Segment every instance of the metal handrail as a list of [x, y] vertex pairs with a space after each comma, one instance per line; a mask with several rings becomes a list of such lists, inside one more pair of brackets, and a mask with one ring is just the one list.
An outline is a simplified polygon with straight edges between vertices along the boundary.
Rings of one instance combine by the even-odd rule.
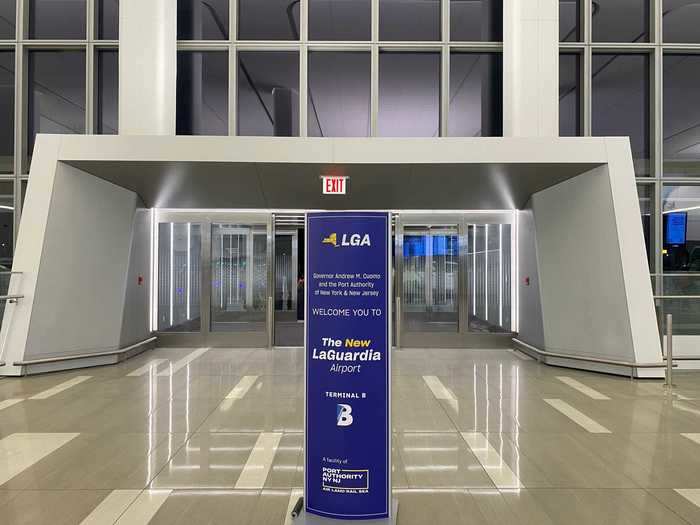
[[19, 275], [24, 273], [25, 272], [19, 271], [0, 271], [0, 275]]
[[656, 295], [652, 297], [655, 299], [688, 299], [700, 299], [700, 295], [668, 295], [656, 296]]
[[635, 368], [666, 368], [666, 363], [662, 362], [658, 363], [640, 363], [614, 360], [585, 356], [578, 356], [551, 352], [542, 350], [535, 347], [516, 338], [511, 338], [515, 343], [525, 347], [541, 356], [581, 361], [590, 362]]
[[5, 301], [13, 303], [20, 299], [24, 298], [24, 295], [4, 295], [0, 296], [0, 301]]
[[96, 353], [61, 356], [34, 360], [18, 361], [13, 363], [14, 366], [25, 366], [75, 360], [116, 355], [125, 354], [136, 348], [146, 345], [157, 340], [155, 335], [144, 340], [121, 349]]

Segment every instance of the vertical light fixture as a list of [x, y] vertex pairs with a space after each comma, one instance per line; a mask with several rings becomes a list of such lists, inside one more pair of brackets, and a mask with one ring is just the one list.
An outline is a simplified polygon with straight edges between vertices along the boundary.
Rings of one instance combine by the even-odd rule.
[[157, 230], [156, 225], [156, 219], [155, 208], [150, 208], [150, 225], [151, 229], [150, 242], [150, 259], [149, 282], [150, 287], [149, 294], [150, 302], [150, 310], [149, 314], [150, 324], [150, 331], [153, 332], [157, 330], [157, 314], [156, 293], [157, 287], [156, 283], [157, 279], [157, 274], [156, 241]]
[[503, 326], [503, 248], [503, 225], [502, 222], [499, 226], [499, 271], [498, 294], [499, 322], [499, 326]]
[[488, 236], [489, 224], [484, 225], [485, 235], [484, 253], [485, 255], [485, 281], [484, 292], [485, 310], [485, 320], [488, 321], [489, 314], [488, 309], [489, 306], [488, 301], [489, 288], [488, 273], [488, 269], [489, 259], [488, 255], [489, 249], [489, 243]]
[[186, 287], [187, 309], [187, 320], [191, 320], [191, 292], [190, 294], [191, 278], [190, 274], [191, 266], [191, 223], [187, 222], [187, 254], [186, 277]]
[[475, 223], [474, 225], [471, 225], [472, 233], [472, 270], [472, 279], [473, 315], [476, 316], [476, 274], [477, 270], [476, 263], [476, 250], [477, 246], [476, 239], [476, 235], [477, 231]]
[[511, 293], [511, 316], [514, 321], [511, 330], [515, 332], [519, 332], [519, 288], [520, 284], [519, 281], [520, 277], [519, 268], [519, 210], [513, 210], [514, 227], [511, 233], [511, 246], [515, 248], [515, 264], [512, 264]]
[[169, 283], [170, 287], [169, 294], [170, 303], [169, 314], [169, 325], [172, 326], [173, 324], [174, 281], [174, 224], [172, 221], [170, 224], [170, 269], [169, 267], [170, 275], [170, 279]]

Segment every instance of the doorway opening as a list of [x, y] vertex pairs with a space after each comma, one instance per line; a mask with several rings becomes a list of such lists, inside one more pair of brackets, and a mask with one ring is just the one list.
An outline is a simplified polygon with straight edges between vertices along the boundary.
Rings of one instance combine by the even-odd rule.
[[[265, 212], [156, 210], [154, 214], [154, 288], [153, 292], [154, 324], [163, 346], [302, 347], [304, 334], [304, 257], [305, 229], [303, 212]], [[517, 300], [514, 282], [517, 262], [515, 257], [516, 215], [513, 210], [482, 212], [394, 212], [392, 221], [393, 257], [393, 339], [398, 347], [454, 348], [507, 346], [517, 329], [514, 312]]]

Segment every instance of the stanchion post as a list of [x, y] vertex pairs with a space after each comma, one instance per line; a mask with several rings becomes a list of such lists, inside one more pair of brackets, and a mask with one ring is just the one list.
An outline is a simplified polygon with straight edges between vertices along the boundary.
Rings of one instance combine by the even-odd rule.
[[665, 386], [669, 387], [669, 388], [673, 386], [672, 380], [673, 358], [673, 335], [672, 314], [667, 314], [666, 319], [666, 375]]

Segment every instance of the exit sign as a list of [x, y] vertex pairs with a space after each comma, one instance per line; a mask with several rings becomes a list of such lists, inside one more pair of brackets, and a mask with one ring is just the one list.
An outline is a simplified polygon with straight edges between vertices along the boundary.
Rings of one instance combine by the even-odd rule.
[[322, 190], [323, 194], [328, 195], [345, 195], [347, 188], [347, 177], [343, 176], [322, 176]]

